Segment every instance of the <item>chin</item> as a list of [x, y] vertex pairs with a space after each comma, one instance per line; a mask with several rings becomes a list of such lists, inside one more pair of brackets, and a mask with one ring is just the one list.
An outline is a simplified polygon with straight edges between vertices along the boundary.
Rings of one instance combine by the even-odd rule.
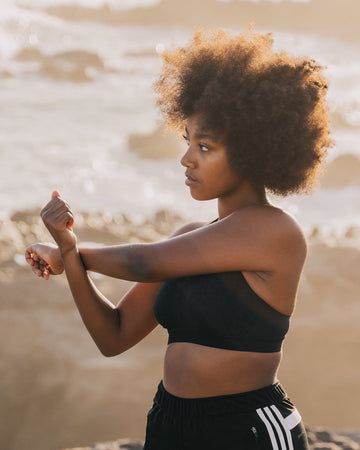
[[216, 198], [218, 197], [216, 197], [207, 195], [196, 192], [190, 191], [192, 198], [198, 201], [205, 201], [212, 200]]

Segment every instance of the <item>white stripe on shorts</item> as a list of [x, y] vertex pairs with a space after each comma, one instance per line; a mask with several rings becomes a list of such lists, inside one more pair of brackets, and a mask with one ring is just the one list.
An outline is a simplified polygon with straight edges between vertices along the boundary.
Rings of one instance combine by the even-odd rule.
[[270, 438], [273, 450], [279, 450], [275, 436], [271, 425], [265, 414], [261, 408], [258, 408], [256, 411], [260, 418], [262, 420], [266, 427]]
[[280, 446], [281, 450], [287, 450], [287, 448], [285, 442], [284, 430], [282, 429], [276, 419], [275, 420], [274, 413], [268, 408], [270, 407], [265, 407], [264, 410], [266, 413], [269, 419], [275, 428], [280, 442]]
[[296, 408], [291, 414], [284, 419], [286, 425], [290, 430], [294, 428], [301, 422], [302, 418], [300, 414]]
[[291, 430], [301, 422], [301, 416], [297, 410], [296, 408], [290, 415], [285, 418], [283, 418], [283, 417], [278, 409], [275, 405], [272, 405], [271, 408], [275, 413], [279, 420], [282, 424], [285, 430], [287, 438], [288, 438], [289, 450], [294, 450], [291, 434]]
[[[290, 450], [294, 450], [291, 433], [291, 430], [300, 423], [301, 417], [296, 408], [288, 417], [284, 418], [277, 407], [274, 404], [269, 407], [261, 408], [255, 410], [265, 425], [269, 435], [273, 450]], [[280, 443], [280, 449], [275, 436], [274, 429]]]

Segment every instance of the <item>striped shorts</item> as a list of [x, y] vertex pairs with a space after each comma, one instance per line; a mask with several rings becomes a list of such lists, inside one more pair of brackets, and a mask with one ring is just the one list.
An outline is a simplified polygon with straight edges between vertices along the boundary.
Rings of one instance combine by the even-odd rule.
[[146, 438], [144, 450], [278, 450], [309, 450], [305, 429], [299, 413], [282, 388], [279, 383], [257, 390], [238, 394], [201, 398], [188, 399], [176, 397], [165, 390], [161, 381], [147, 418]]

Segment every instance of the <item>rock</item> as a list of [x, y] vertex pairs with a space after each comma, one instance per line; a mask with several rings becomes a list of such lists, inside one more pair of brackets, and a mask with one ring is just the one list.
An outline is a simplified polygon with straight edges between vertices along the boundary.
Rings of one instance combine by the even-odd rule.
[[319, 427], [306, 427], [310, 446], [310, 450], [321, 450], [360, 450], [360, 432], [340, 432], [333, 432], [327, 429]]
[[120, 440], [106, 442], [102, 443], [97, 443], [89, 447], [78, 447], [71, 449], [62, 449], [65, 450], [143, 450], [143, 442], [137, 440], [125, 439], [118, 439]]
[[[360, 432], [358, 431], [335, 432], [321, 427], [306, 427], [310, 446], [310, 450], [360, 450]], [[97, 443], [89, 447], [79, 447], [71, 449], [62, 449], [65, 450], [139, 450], [143, 450], [143, 443], [140, 441], [128, 439], [120, 439], [118, 440], [101, 443]]]
[[360, 240], [360, 226], [352, 226], [350, 227], [349, 227], [344, 236], [345, 238], [352, 239]]

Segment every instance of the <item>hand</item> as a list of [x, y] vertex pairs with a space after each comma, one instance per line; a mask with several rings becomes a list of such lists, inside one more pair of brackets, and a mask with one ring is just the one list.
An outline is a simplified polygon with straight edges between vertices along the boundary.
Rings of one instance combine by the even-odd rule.
[[46, 280], [50, 279], [50, 275], [56, 275], [61, 274], [64, 270], [64, 266], [59, 249], [56, 245], [49, 243], [45, 244], [41, 243], [37, 243], [28, 247], [25, 252], [25, 258], [28, 263], [32, 268], [32, 270], [37, 276], [42, 277]]
[[56, 242], [58, 244], [60, 252], [62, 256], [70, 250], [76, 249], [77, 240], [75, 235], [72, 230], [74, 219], [68, 204], [62, 199], [57, 191], [53, 191], [51, 200], [42, 210], [40, 214], [45, 225]]

